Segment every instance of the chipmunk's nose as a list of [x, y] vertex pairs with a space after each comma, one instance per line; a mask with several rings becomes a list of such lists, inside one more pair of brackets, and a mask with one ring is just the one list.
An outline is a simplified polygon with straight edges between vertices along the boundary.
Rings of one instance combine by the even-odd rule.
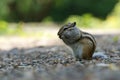
[[60, 39], [61, 39], [61, 33], [60, 35], [58, 31], [58, 34], [57, 34]]
[[63, 39], [65, 37], [62, 35], [58, 37], [61, 39]]
[[61, 39], [61, 35], [58, 35], [60, 39]]

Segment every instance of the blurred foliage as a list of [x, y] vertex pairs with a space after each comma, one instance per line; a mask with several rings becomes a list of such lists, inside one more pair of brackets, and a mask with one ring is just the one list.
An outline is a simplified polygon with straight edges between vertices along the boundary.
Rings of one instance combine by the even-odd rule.
[[[0, 5], [0, 34], [6, 34], [11, 35], [13, 34], [18, 35], [22, 35], [26, 34], [23, 29], [24, 22], [33, 21], [41, 22], [39, 21], [41, 21], [45, 23], [64, 22], [62, 23], [72, 22], [76, 21], [77, 22], [77, 26], [84, 28], [107, 28], [111, 29], [116, 28], [120, 28], [119, 23], [120, 25], [120, 0], [83, 0], [73, 0], [75, 1], [69, 0], [63, 0], [65, 1], [59, 0], [1, 0]], [[9, 23], [7, 23], [7, 21], [12, 22], [18, 22], [16, 27], [14, 28], [7, 28], [9, 27]], [[114, 38], [114, 41], [117, 41], [117, 38]], [[39, 32], [38, 34], [40, 34]], [[103, 19], [104, 18], [106, 19]]]
[[12, 34], [20, 35], [24, 35], [25, 31], [24, 33], [23, 28], [24, 23], [23, 22], [19, 22], [15, 28], [14, 30], [13, 28]]
[[21, 22], [17, 23], [17, 26], [13, 27], [10, 28], [9, 23], [8, 23], [5, 21], [0, 21], [0, 35], [4, 35], [2, 34], [9, 35], [14, 35], [12, 34], [17, 35], [26, 35], [24, 34], [25, 32], [23, 30], [23, 24], [25, 23]]
[[52, 13], [51, 15], [55, 21], [62, 21], [66, 19], [64, 18], [66, 18], [70, 15], [81, 15], [87, 13], [89, 13], [100, 18], [106, 18], [107, 15], [111, 12], [114, 7], [114, 5], [119, 1], [117, 0], [73, 0], [75, 1], [71, 0], [63, 0], [65, 1], [59, 0], [55, 0], [55, 6], [53, 10], [52, 9]]
[[37, 21], [37, 22], [41, 21], [45, 18], [49, 16], [50, 16], [53, 21], [58, 22], [62, 22], [66, 20], [66, 18], [72, 15], [83, 15], [85, 13], [89, 13], [93, 15], [94, 16], [101, 17], [99, 18], [104, 18], [111, 12], [114, 7], [114, 5], [119, 1], [117, 0], [73, 0], [75, 1], [71, 0], [1, 0], [0, 5], [0, 19], [3, 20], [15, 22], [23, 21], [27, 22], [30, 21]]
[[120, 0], [119, 1], [115, 6], [111, 13], [107, 15], [105, 20], [101, 19], [96, 17], [90, 13], [84, 14], [80, 16], [81, 15], [72, 15], [68, 17], [65, 21], [65, 23], [68, 22], [72, 22], [76, 21], [78, 26], [82, 27], [83, 28], [89, 28], [87, 27], [92, 28], [99, 28], [106, 29], [104, 28], [109, 29], [107, 28], [111, 29], [115, 28], [113, 29], [120, 29], [120, 25], [119, 27], [120, 21]]
[[95, 27], [96, 24], [97, 26], [101, 24], [102, 20], [99, 19], [94, 17], [90, 14], [85, 14], [81, 16], [75, 15], [69, 16], [65, 22], [66, 23], [71, 22], [75, 22], [73, 21], [77, 22], [77, 25], [83, 28], [88, 28], [89, 27], [90, 28]]
[[4, 21], [0, 21], [0, 34], [2, 34], [7, 33], [8, 29], [8, 23]]

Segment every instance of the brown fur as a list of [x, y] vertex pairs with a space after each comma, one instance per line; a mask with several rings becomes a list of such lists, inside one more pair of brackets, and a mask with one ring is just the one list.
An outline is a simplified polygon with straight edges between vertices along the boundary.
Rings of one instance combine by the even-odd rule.
[[93, 47], [94, 49], [94, 46], [91, 40], [86, 38], [82, 38], [84, 39], [80, 40], [80, 42], [83, 46], [84, 44], [83, 48], [82, 59], [92, 59], [92, 56], [94, 51]]

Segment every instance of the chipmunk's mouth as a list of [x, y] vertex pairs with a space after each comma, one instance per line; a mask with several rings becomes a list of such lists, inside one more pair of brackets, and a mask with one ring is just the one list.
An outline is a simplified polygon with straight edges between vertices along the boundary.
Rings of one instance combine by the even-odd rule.
[[63, 35], [59, 35], [59, 38], [62, 39], [65, 37]]
[[60, 35], [59, 38], [62, 39], [69, 39], [69, 36]]
[[60, 39], [62, 38], [60, 37], [62, 36], [58, 35]]

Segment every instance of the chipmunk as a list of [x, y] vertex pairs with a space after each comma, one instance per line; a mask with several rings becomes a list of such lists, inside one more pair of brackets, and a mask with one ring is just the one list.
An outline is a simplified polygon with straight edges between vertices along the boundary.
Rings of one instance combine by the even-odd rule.
[[76, 22], [72, 22], [74, 23], [69, 23], [65, 25], [62, 27], [61, 28], [58, 33], [59, 38], [62, 39], [65, 44], [72, 48], [72, 49], [77, 60], [85, 59], [88, 60], [92, 59], [92, 56], [96, 48], [96, 41], [94, 37], [90, 34], [86, 32], [81, 31], [80, 29], [76, 27]]

